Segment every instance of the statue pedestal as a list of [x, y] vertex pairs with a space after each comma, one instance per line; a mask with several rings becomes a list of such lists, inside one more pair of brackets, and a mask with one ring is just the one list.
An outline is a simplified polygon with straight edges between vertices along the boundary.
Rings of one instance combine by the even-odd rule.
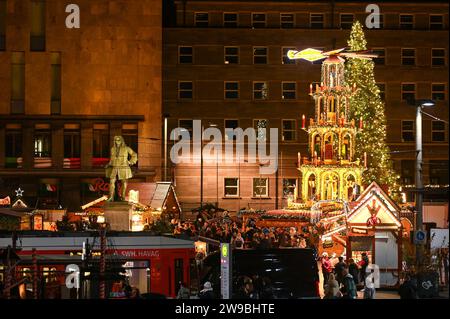
[[132, 205], [127, 202], [106, 202], [104, 206], [104, 210], [105, 222], [109, 224], [110, 230], [121, 231], [131, 231], [131, 209]]

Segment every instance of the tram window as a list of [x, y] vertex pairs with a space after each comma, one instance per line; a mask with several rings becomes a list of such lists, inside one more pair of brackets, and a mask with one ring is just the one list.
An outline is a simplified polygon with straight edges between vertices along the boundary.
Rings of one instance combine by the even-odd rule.
[[196, 260], [193, 258], [189, 259], [190, 265], [189, 269], [190, 273], [190, 291], [191, 295], [197, 295], [199, 291], [199, 276], [197, 264]]
[[183, 271], [184, 273], [183, 264], [183, 259], [176, 259], [174, 260], [175, 278], [175, 293], [177, 293], [180, 287], [180, 283], [184, 281], [184, 276]]

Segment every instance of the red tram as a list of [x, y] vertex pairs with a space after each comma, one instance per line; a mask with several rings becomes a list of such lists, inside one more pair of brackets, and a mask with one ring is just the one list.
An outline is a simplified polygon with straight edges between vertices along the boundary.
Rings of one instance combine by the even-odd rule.
[[[107, 264], [115, 263], [123, 268], [123, 272], [128, 279], [130, 285], [138, 288], [141, 293], [151, 293], [162, 294], [168, 297], [175, 297], [179, 286], [179, 282], [184, 282], [194, 288], [197, 288], [197, 269], [195, 259], [195, 246], [193, 241], [161, 236], [153, 236], [145, 233], [129, 232], [114, 232], [107, 235]], [[57, 292], [50, 297], [70, 298], [71, 294], [65, 284], [66, 275], [65, 270], [68, 264], [77, 264], [82, 270], [83, 264], [82, 258], [83, 248], [83, 243], [89, 244], [91, 251], [91, 261], [99, 263], [100, 240], [98, 233], [88, 232], [84, 233], [63, 233], [19, 235], [16, 244], [17, 254], [21, 260], [16, 268], [17, 280], [22, 276], [28, 276], [33, 268], [32, 253], [34, 247], [40, 280], [48, 283], [52, 282], [58, 286]], [[11, 237], [0, 237], [0, 247], [12, 246]], [[95, 297], [95, 293], [87, 293], [87, 297]], [[40, 297], [46, 298], [46, 295]]]

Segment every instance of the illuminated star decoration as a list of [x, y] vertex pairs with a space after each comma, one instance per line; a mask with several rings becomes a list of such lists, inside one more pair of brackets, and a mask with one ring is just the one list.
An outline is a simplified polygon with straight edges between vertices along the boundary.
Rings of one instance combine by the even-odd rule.
[[22, 197], [24, 192], [24, 189], [23, 191], [20, 187], [16, 190], [15, 191], [17, 197]]

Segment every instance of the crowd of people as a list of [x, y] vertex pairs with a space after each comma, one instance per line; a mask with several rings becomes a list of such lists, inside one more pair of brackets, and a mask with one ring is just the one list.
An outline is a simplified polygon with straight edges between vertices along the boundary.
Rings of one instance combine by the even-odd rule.
[[181, 237], [190, 238], [200, 236], [226, 243], [230, 243], [235, 248], [248, 248], [265, 249], [283, 247], [297, 247], [301, 248], [314, 247], [314, 241], [316, 238], [313, 230], [300, 231], [294, 227], [285, 228], [279, 227], [258, 227], [253, 219], [249, 219], [244, 225], [242, 220], [238, 219], [232, 219], [226, 212], [219, 218], [206, 219], [203, 213], [199, 213], [194, 221], [186, 221], [182, 222], [176, 219], [171, 220], [174, 235]]

